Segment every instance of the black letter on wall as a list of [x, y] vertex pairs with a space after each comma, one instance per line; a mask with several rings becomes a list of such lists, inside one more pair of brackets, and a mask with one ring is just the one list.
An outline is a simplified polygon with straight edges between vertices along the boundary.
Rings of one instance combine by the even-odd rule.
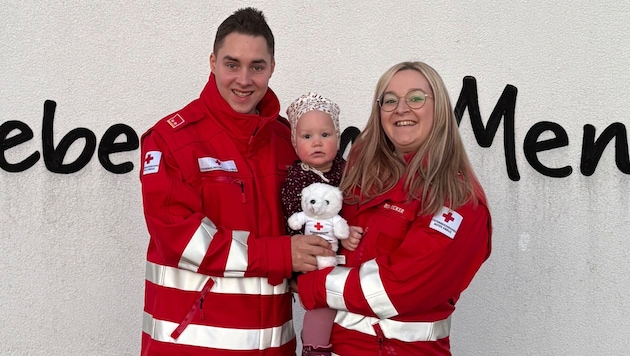
[[470, 75], [463, 78], [463, 87], [454, 110], [458, 125], [461, 123], [464, 111], [467, 107], [469, 114], [474, 134], [478, 144], [482, 147], [490, 147], [497, 131], [501, 118], [505, 117], [504, 126], [504, 148], [508, 177], [515, 182], [521, 179], [516, 165], [515, 146], [514, 116], [517, 93], [517, 88], [511, 85], [506, 86], [490, 116], [486, 129], [483, 124], [479, 109], [476, 79]]
[[340, 147], [339, 152], [343, 155], [345, 152], [347, 147], [351, 142], [353, 143], [361, 132], [359, 129], [353, 126], [350, 126], [345, 129], [341, 135], [340, 142]]
[[628, 150], [628, 144], [627, 133], [625, 127], [622, 123], [614, 123], [607, 127], [599, 138], [595, 141], [595, 127], [588, 124], [584, 126], [581, 163], [580, 168], [582, 173], [586, 176], [591, 176], [594, 172], [606, 146], [615, 136], [615, 161], [618, 168], [625, 174], [630, 174], [630, 162]]
[[[33, 132], [28, 125], [20, 121], [8, 121], [0, 125], [0, 167], [6, 171], [11, 172], [21, 172], [26, 170], [33, 166], [40, 158], [40, 153], [37, 151], [33, 153], [28, 157], [22, 161], [15, 164], [8, 163], [5, 156], [5, 151], [11, 148], [27, 141], [34, 137]], [[8, 135], [14, 130], [20, 131], [18, 134], [8, 139]]]
[[[537, 152], [548, 150], [561, 147], [567, 146], [569, 142], [567, 133], [559, 124], [545, 121], [537, 123], [529, 130], [525, 138], [523, 147], [526, 159], [535, 170], [546, 176], [558, 178], [563, 178], [569, 176], [572, 172], [572, 167], [568, 166], [557, 168], [548, 168], [541, 163], [537, 156]], [[542, 141], [538, 141], [539, 136], [546, 131], [550, 131], [555, 134], [555, 138]]]
[[[99, 145], [98, 152], [98, 157], [101, 164], [107, 171], [117, 174], [123, 174], [132, 171], [134, 167], [133, 163], [128, 161], [117, 165], [113, 164], [108, 155], [119, 152], [132, 151], [138, 149], [139, 145], [139, 140], [137, 135], [132, 128], [124, 124], [117, 124], [110, 127], [103, 136]], [[115, 143], [116, 138], [124, 133], [127, 140], [124, 142]]]
[[[49, 171], [56, 173], [68, 174], [77, 172], [88, 164], [95, 150], [96, 144], [96, 138], [93, 132], [85, 128], [77, 128], [72, 130], [62, 138], [55, 150], [53, 139], [53, 125], [56, 103], [50, 100], [46, 100], [44, 104], [44, 110], [42, 132], [43, 155], [45, 164]], [[67, 164], [62, 164], [70, 145], [80, 138], [85, 138], [85, 145], [82, 152], [74, 162]]]

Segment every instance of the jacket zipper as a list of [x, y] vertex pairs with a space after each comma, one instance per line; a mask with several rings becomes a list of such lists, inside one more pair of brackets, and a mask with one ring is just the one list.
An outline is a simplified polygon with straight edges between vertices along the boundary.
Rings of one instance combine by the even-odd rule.
[[248, 145], [251, 145], [252, 143], [253, 142], [258, 130], [258, 128], [257, 126], [250, 137], [249, 142], [248, 140]]
[[233, 181], [232, 182], [239, 185], [241, 189], [241, 199], [242, 203], [246, 203], [246, 198], [244, 190], [244, 183], [242, 180], [238, 179], [233, 179]]
[[211, 177], [205, 178], [205, 179], [216, 182], [223, 183], [236, 184], [240, 186], [241, 194], [241, 199], [242, 203], [246, 203], [246, 196], [244, 190], [244, 181], [240, 179], [223, 176], [218, 176], [216, 177]]
[[380, 327], [378, 324], [374, 324], [374, 329], [377, 335], [379, 351], [379, 356], [382, 356], [382, 354], [383, 340], [384, 336]]
[[367, 225], [362, 234], [362, 236], [358, 246], [357, 250], [355, 250], [354, 259], [355, 265], [360, 263], [362, 261], [362, 257], [365, 249], [366, 243], [363, 243], [364, 239], [368, 232], [369, 228]]

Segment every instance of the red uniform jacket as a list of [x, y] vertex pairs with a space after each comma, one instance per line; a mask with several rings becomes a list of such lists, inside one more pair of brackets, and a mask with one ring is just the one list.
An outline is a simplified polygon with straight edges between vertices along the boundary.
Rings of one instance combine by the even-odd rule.
[[270, 88], [257, 108], [261, 115], [235, 113], [218, 92], [213, 74], [200, 97], [181, 110], [162, 119], [142, 136], [143, 169], [140, 175], [145, 216], [150, 238], [147, 255], [142, 353], [149, 355], [294, 355], [296, 344], [292, 320], [292, 299], [287, 280], [292, 270], [290, 240], [285, 231], [280, 195], [287, 168], [296, 158], [286, 120], [279, 117], [280, 103]]
[[364, 236], [354, 252], [345, 251], [346, 265], [303, 274], [299, 278], [298, 287], [301, 300], [306, 309], [329, 307], [338, 310], [331, 340], [335, 354], [344, 356], [361, 355], [450, 355], [449, 335], [450, 318], [460, 294], [469, 284], [477, 271], [490, 254], [491, 226], [490, 214], [484, 200], [476, 206], [469, 202], [456, 210], [444, 208], [435, 215], [417, 216], [420, 206], [418, 201], [407, 202], [402, 180], [391, 191], [364, 204], [345, 205], [342, 214], [352, 226], [364, 227]]

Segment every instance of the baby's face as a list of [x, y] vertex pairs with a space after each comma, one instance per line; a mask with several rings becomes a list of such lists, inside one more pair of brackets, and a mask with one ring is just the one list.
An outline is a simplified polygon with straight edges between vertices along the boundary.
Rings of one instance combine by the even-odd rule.
[[331, 169], [333, 161], [337, 153], [338, 141], [333, 121], [328, 114], [318, 110], [311, 110], [304, 114], [297, 120], [296, 133], [296, 152], [300, 160], [304, 163], [308, 164], [322, 172], [327, 172]]

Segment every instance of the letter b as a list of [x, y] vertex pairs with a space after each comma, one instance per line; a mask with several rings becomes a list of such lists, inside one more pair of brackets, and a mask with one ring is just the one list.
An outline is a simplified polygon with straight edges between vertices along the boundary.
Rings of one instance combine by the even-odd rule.
[[[76, 128], [67, 133], [61, 140], [55, 149], [53, 139], [53, 125], [56, 106], [55, 102], [47, 99], [44, 104], [44, 108], [42, 132], [43, 157], [46, 166], [49, 171], [56, 173], [68, 174], [77, 172], [87, 165], [91, 159], [95, 151], [96, 145], [96, 137], [93, 132], [85, 128]], [[64, 164], [63, 161], [68, 150], [71, 145], [80, 138], [85, 138], [85, 145], [79, 157], [73, 162]]]

